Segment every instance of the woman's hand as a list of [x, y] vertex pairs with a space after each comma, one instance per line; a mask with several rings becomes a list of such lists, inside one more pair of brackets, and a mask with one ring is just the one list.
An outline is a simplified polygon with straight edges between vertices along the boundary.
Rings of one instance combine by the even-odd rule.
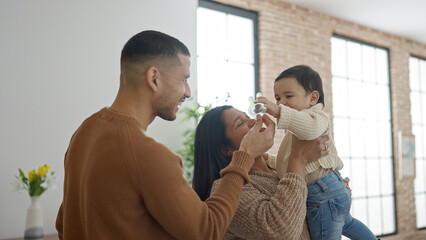
[[293, 134], [292, 139], [292, 144], [291, 155], [297, 156], [307, 163], [313, 162], [326, 155], [329, 153], [329, 144], [328, 140], [329, 140], [328, 132], [326, 132], [320, 137], [316, 139], [310, 141], [300, 140], [296, 137]]
[[[248, 152], [254, 158], [261, 156], [264, 153], [271, 148], [274, 142], [275, 128], [275, 124], [268, 116], [264, 115], [263, 118], [258, 114], [256, 116], [256, 122], [252, 129], [250, 129], [248, 133], [244, 136], [241, 142], [239, 150]], [[266, 128], [261, 127], [265, 122]]]
[[264, 105], [267, 109], [266, 113], [267, 113], [274, 117], [278, 119], [280, 116], [280, 107], [275, 103], [262, 96], [259, 96], [254, 103], [260, 103], [264, 104]]
[[[345, 186], [350, 192], [352, 195], [352, 191], [350, 187], [349, 186], [350, 179], [348, 177], [344, 177], [346, 178], [343, 178], [343, 181]], [[341, 177], [341, 173], [339, 171], [335, 171], [340, 175]]]
[[286, 172], [291, 172], [296, 173], [305, 178], [305, 166], [309, 163], [315, 161], [320, 158], [328, 154], [329, 150], [328, 146], [329, 144], [328, 139], [329, 141], [328, 131], [320, 137], [316, 139], [308, 141], [302, 140], [297, 139], [293, 134], [292, 139], [292, 145], [291, 152], [289, 160], [288, 171]]
[[350, 179], [348, 177], [344, 177], [346, 178], [343, 178], [344, 184], [350, 192], [352, 195], [352, 190], [349, 185]]

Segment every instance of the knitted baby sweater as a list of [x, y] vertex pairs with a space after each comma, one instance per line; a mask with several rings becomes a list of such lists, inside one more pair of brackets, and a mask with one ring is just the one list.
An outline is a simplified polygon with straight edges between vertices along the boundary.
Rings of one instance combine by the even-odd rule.
[[[292, 135], [293, 133], [298, 139], [305, 140], [312, 140], [317, 138], [326, 132], [330, 127], [330, 121], [326, 113], [322, 111], [324, 105], [320, 103], [310, 108], [299, 111], [283, 105], [279, 105], [281, 110], [280, 117], [277, 124], [279, 129], [284, 129], [288, 130], [279, 148], [278, 154], [276, 158], [276, 166], [277, 174], [281, 179], [287, 171], [288, 162], [291, 151]], [[307, 176], [309, 179], [309, 174], [321, 169], [330, 169], [339, 170], [343, 168], [343, 163], [337, 154], [337, 151], [333, 140], [330, 135], [329, 154], [316, 161], [307, 164], [306, 169]], [[327, 171], [320, 171], [325, 173]]]
[[[229, 226], [223, 239], [251, 239], [255, 240], [264, 239], [309, 240], [310, 238], [305, 220], [307, 191], [306, 184], [302, 177], [293, 173], [286, 173], [284, 177], [280, 180], [275, 173], [269, 173], [249, 170], [250, 182], [244, 186], [241, 196], [237, 211]], [[212, 193], [216, 192], [219, 184], [223, 180], [219, 179], [214, 182], [212, 189]]]

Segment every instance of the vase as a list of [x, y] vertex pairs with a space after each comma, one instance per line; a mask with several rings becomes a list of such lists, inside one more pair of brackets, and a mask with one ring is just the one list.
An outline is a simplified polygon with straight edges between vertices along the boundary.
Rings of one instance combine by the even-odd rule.
[[42, 240], [44, 235], [43, 230], [43, 218], [41, 205], [39, 204], [40, 196], [32, 196], [31, 199], [31, 204], [28, 209], [27, 212], [25, 230], [24, 239], [29, 240], [35, 240], [39, 239]]

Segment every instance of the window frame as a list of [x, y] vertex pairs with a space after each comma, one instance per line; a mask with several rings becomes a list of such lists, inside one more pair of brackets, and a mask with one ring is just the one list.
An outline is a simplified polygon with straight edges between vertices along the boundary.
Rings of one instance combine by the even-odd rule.
[[[413, 135], [416, 136], [414, 132], [413, 131], [413, 125], [417, 125], [419, 124], [414, 124], [413, 121], [411, 113], [411, 94], [413, 90], [411, 87], [411, 71], [410, 73], [409, 81], [410, 97], [410, 108], [411, 126], [411, 130]], [[410, 61], [411, 63], [411, 58], [416, 58], [419, 62], [424, 61], [426, 64], [426, 58], [422, 57], [412, 54], [410, 54], [409, 61], [409, 70], [411, 70]], [[417, 210], [416, 201], [416, 194], [417, 196], [416, 187], [415, 183], [414, 185], [414, 189], [415, 207], [416, 217], [418, 212]], [[426, 119], [422, 119], [422, 121], [419, 125], [425, 128], [426, 128]], [[424, 94], [426, 97], [426, 92], [422, 92], [421, 85], [419, 90], [414, 90], [414, 91], [419, 93], [420, 94]], [[423, 227], [418, 228], [417, 221], [417, 216], [416, 218], [416, 227], [418, 230], [422, 230], [426, 229], [426, 225]], [[426, 200], [426, 180], [425, 178], [424, 186], [425, 190], [422, 194], [424, 194]], [[423, 141], [426, 141], [426, 136], [423, 136]], [[426, 157], [424, 154], [423, 159], [426, 159]], [[416, 70], [420, 71], [420, 67]], [[414, 159], [417, 161], [417, 158]], [[417, 165], [417, 162], [414, 164]], [[423, 108], [421, 107], [421, 109], [425, 109]], [[419, 146], [415, 146], [416, 148]], [[426, 166], [426, 162], [425, 160], [425, 164]], [[422, 214], [426, 214], [426, 212]], [[418, 79], [421, 80], [421, 79], [422, 78]], [[422, 150], [425, 151], [425, 149]]]
[[[333, 33], [330, 39], [331, 40], [334, 38], [343, 40], [347, 42], [351, 42], [359, 44], [363, 47], [363, 45], [379, 49], [386, 51], [387, 55], [387, 69], [389, 89], [389, 103], [390, 125], [390, 138], [391, 157], [390, 155], [391, 163], [391, 174], [393, 183], [393, 193], [389, 195], [393, 197], [394, 210], [393, 208], [394, 225], [395, 229], [393, 232], [387, 233], [381, 235], [377, 235], [377, 237], [384, 237], [394, 235], [398, 233], [398, 225], [396, 209], [397, 202], [396, 195], [395, 166], [394, 168], [395, 160], [395, 153], [394, 130], [393, 116], [392, 97], [392, 84], [390, 58], [390, 53], [389, 49], [384, 47], [349, 37], [335, 33]], [[373, 196], [369, 196], [367, 192], [366, 196], [362, 197], [354, 198], [357, 199], [363, 199], [367, 200], [372, 197], [376, 198], [377, 197], [381, 199], [384, 197], [388, 196], [387, 194], [383, 195], [381, 193]], [[346, 72], [346, 76], [334, 75], [331, 68], [331, 73], [332, 79], [336, 77], [342, 78], [346, 80], [346, 81], [350, 81], [350, 78]], [[382, 229], [383, 227], [383, 210], [381, 215], [382, 223]], [[332, 67], [332, 63], [333, 59], [331, 58], [330, 64], [330, 68]], [[351, 118], [354, 119], [353, 117], [348, 116], [347, 118], [349, 122]], [[367, 205], [367, 219], [369, 219], [368, 213], [369, 211]], [[346, 53], [346, 66], [347, 66], [348, 57]], [[334, 111], [333, 112], [333, 124], [335, 116]], [[368, 157], [364, 156], [363, 159], [369, 159]], [[362, 82], [366, 81], [362, 78], [361, 78]], [[349, 156], [349, 159], [352, 159], [352, 156]], [[332, 43], [330, 43], [331, 49], [332, 47]], [[334, 131], [334, 123], [333, 125], [333, 133]], [[333, 86], [333, 79], [331, 83]], [[375, 85], [378, 85], [377, 81]]]
[[[259, 62], [258, 29], [258, 14], [257, 12], [244, 9], [233, 6], [220, 3], [207, 0], [199, 0], [197, 8], [200, 7], [206, 8], [212, 10], [219, 11], [224, 13], [238, 16], [251, 19], [253, 22], [253, 54], [254, 60], [253, 64], [254, 68], [254, 91], [253, 96], [260, 91], [259, 72]], [[197, 58], [198, 60], [198, 53]]]

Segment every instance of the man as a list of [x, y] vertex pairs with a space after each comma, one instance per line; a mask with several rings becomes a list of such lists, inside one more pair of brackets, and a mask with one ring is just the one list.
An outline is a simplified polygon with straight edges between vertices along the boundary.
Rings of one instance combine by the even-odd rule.
[[243, 185], [249, 181], [247, 174], [255, 159], [272, 146], [275, 126], [268, 117], [263, 120], [267, 128], [261, 130], [262, 120], [259, 116], [255, 125], [244, 138], [238, 151], [234, 154], [230, 165], [222, 171], [222, 184], [212, 197], [202, 202], [183, 177], [182, 160], [163, 145], [148, 137], [145, 132], [150, 123], [158, 116], [166, 120], [174, 120], [179, 107], [191, 94], [187, 81], [190, 73], [190, 54], [186, 46], [177, 39], [157, 31], [144, 31], [132, 37], [124, 46], [121, 57], [120, 87], [116, 99], [110, 107], [104, 108], [86, 119], [73, 135], [64, 160], [65, 164], [64, 197], [58, 213], [56, 225], [60, 239], [221, 239], [236, 210]]

